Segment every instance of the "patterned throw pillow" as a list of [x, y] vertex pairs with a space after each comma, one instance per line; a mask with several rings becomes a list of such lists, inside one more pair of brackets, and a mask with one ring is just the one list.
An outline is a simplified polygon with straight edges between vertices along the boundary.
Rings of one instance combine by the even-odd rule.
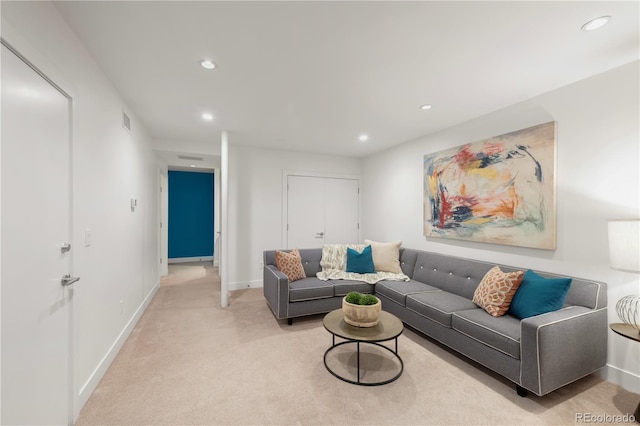
[[275, 257], [277, 269], [284, 273], [288, 278], [290, 282], [306, 278], [306, 275], [302, 263], [300, 254], [297, 249], [293, 249], [289, 253], [281, 251], [276, 251]]
[[488, 271], [474, 292], [473, 302], [480, 307], [484, 309], [492, 316], [497, 317], [504, 315], [509, 309], [511, 302], [523, 279], [524, 271], [519, 271], [508, 273], [503, 272], [497, 265]]

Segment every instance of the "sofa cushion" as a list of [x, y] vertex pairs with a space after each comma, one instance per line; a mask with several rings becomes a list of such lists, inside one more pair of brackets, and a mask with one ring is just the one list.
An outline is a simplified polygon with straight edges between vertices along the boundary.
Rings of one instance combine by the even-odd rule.
[[435, 291], [433, 292], [428, 292], [409, 294], [406, 298], [406, 307], [422, 316], [437, 322], [447, 327], [451, 328], [451, 322], [452, 314], [457, 311], [476, 309], [485, 312], [476, 306], [470, 299], [444, 291]]
[[371, 245], [372, 249], [373, 259], [376, 271], [396, 273], [398, 274], [402, 273], [399, 260], [400, 256], [400, 247], [403, 242], [399, 241], [388, 243], [382, 243], [369, 240], [365, 240], [365, 244]]
[[452, 317], [452, 328], [490, 347], [498, 350], [516, 359], [520, 359], [520, 320], [512, 316], [508, 315], [498, 317], [494, 317], [481, 309], [468, 310], [455, 312]]
[[376, 271], [373, 260], [371, 246], [369, 245], [360, 251], [348, 247], [347, 251], [346, 272], [352, 272], [362, 274], [375, 273]]
[[504, 315], [508, 310], [514, 295], [521, 283], [523, 278], [524, 272], [520, 271], [505, 273], [498, 266], [494, 266], [484, 277], [474, 292], [473, 302], [485, 310], [492, 316], [497, 317]]
[[524, 275], [523, 281], [512, 301], [509, 313], [518, 318], [522, 319], [557, 310], [563, 307], [564, 302], [572, 281], [572, 278], [545, 278], [537, 274], [529, 269]]
[[406, 304], [406, 296], [409, 294], [424, 292], [438, 291], [442, 291], [442, 290], [414, 280], [406, 281], [402, 282], [398, 281], [385, 281], [376, 282], [375, 293], [382, 295], [398, 303], [405, 308]]
[[303, 266], [301, 257], [299, 252], [296, 248], [288, 252], [280, 251], [276, 251], [275, 258], [277, 268], [287, 276], [290, 282], [296, 281], [306, 277], [305, 271]]
[[356, 280], [351, 280], [346, 279], [342, 280], [328, 280], [333, 286], [334, 292], [334, 296], [342, 297], [350, 292], [355, 291], [365, 294], [369, 294], [373, 293], [375, 286], [362, 281]]
[[317, 272], [322, 271], [320, 264], [321, 260], [322, 250], [320, 249], [299, 249], [299, 252], [302, 259], [302, 263], [305, 271], [306, 277], [315, 277]]
[[413, 274], [411, 274], [412, 279], [440, 288], [448, 292], [462, 296], [471, 300], [476, 289], [482, 279], [485, 275], [494, 265], [486, 263], [440, 254], [425, 252], [419, 252], [417, 258]]
[[334, 297], [334, 291], [333, 284], [329, 282], [320, 280], [314, 277], [309, 277], [289, 283], [289, 301], [294, 302], [326, 298]]
[[418, 254], [418, 251], [413, 249], [401, 248], [400, 251], [400, 266], [404, 274], [411, 278], [414, 270]]

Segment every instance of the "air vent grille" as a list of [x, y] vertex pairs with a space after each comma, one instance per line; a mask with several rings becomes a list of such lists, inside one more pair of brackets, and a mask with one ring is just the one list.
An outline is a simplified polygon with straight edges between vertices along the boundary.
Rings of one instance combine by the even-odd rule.
[[205, 159], [202, 157], [191, 156], [185, 155], [178, 155], [179, 160], [180, 159], [187, 160], [199, 161], [203, 161]]

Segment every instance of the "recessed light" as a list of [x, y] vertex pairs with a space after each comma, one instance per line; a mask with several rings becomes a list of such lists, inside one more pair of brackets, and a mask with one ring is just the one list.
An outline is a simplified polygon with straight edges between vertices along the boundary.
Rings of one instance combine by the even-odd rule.
[[202, 119], [208, 121], [214, 120], [213, 119], [213, 115], [209, 113], [203, 113], [202, 115]]
[[200, 61], [200, 65], [204, 68], [208, 70], [211, 70], [215, 68], [217, 66], [211, 60], [205, 59]]
[[189, 167], [194, 168], [197, 166], [192, 164], [190, 165], [189, 166]]
[[591, 20], [583, 25], [581, 29], [585, 31], [592, 31], [600, 28], [607, 24], [611, 19], [611, 16], [602, 16]]
[[428, 104], [423, 104], [425, 105], [421, 105], [420, 108], [422, 110], [428, 110], [432, 108], [432, 105]]
[[361, 134], [358, 138], [359, 140], [363, 142], [368, 140], [368, 135], [365, 134]]

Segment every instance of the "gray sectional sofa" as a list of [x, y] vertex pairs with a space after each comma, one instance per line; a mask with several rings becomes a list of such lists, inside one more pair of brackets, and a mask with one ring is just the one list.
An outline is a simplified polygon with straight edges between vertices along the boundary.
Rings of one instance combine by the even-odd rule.
[[[404, 248], [400, 249], [401, 270], [412, 279], [408, 281], [381, 281], [374, 285], [358, 281], [342, 280], [322, 281], [315, 277], [320, 268], [322, 249], [299, 249], [307, 278], [289, 283], [287, 277], [275, 267], [275, 251], [264, 251], [264, 297], [277, 319], [287, 319], [290, 325], [295, 317], [328, 312], [341, 307], [342, 297], [351, 291], [376, 294], [382, 301], [382, 308], [400, 318], [404, 323], [498, 373], [515, 383], [519, 395], [524, 396], [530, 391], [541, 396], [594, 372], [605, 365], [607, 352], [607, 291], [605, 283], [573, 278], [563, 309], [521, 320], [510, 315], [493, 317], [472, 302], [474, 291], [484, 276], [495, 264]], [[506, 272], [524, 269], [498, 265]], [[553, 274], [535, 271], [545, 277], [557, 277]]]

